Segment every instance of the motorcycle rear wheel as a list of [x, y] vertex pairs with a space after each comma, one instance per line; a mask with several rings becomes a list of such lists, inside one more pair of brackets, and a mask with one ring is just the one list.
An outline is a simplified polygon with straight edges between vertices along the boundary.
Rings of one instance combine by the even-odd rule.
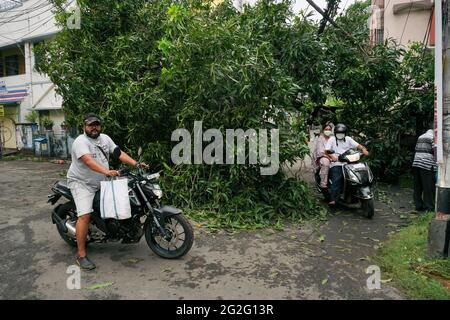
[[371, 219], [373, 218], [374, 214], [374, 200], [373, 198], [371, 199], [367, 199], [361, 200], [361, 208], [363, 211], [365, 217]]
[[[151, 218], [148, 218], [144, 226], [144, 230], [146, 241], [151, 250], [161, 257], [168, 259], [175, 259], [183, 256], [191, 249], [194, 239], [194, 233], [192, 227], [186, 218], [183, 215], [179, 214], [165, 218], [165, 229], [171, 237], [170, 241], [167, 241], [160, 233], [159, 229]], [[181, 242], [180, 246], [175, 245], [179, 242]]]

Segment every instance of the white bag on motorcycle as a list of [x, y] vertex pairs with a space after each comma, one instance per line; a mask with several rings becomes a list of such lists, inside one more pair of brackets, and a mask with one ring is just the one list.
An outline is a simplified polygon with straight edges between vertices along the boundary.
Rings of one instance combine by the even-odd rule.
[[121, 220], [131, 218], [131, 208], [129, 199], [128, 188], [128, 179], [123, 179], [119, 178], [103, 181], [101, 181], [100, 198], [100, 211], [102, 219], [116, 219]]

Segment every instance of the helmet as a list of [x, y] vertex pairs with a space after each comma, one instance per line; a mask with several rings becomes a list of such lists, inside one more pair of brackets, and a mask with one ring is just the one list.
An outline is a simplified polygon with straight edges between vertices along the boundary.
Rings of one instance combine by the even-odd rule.
[[334, 127], [334, 131], [335, 135], [338, 133], [342, 133], [347, 134], [347, 126], [341, 123], [339, 123]]

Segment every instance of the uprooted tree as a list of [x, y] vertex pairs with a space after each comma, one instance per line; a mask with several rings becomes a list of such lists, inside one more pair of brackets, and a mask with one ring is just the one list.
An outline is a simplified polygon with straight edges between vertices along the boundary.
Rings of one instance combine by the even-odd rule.
[[[305, 14], [293, 16], [290, 1], [263, 0], [239, 13], [228, 1], [215, 5], [203, 0], [172, 3], [168, 0], [116, 0], [78, 1], [81, 13], [81, 29], [68, 29], [65, 23], [70, 14], [64, 11], [64, 1], [52, 0], [57, 8], [56, 17], [62, 29], [53, 40], [44, 42], [36, 49], [41, 58], [37, 68], [49, 75], [64, 101], [63, 106], [68, 123], [79, 125], [82, 115], [88, 112], [97, 112], [104, 118], [105, 130], [123, 148], [133, 153], [140, 145], [145, 151], [145, 158], [154, 168], [166, 171], [164, 181], [170, 200], [186, 209], [195, 209], [196, 218], [207, 218], [217, 224], [235, 227], [266, 225], [281, 217], [300, 218], [316, 214], [321, 210], [305, 183], [289, 177], [280, 169], [275, 175], [260, 175], [261, 164], [233, 165], [218, 164], [174, 165], [171, 161], [171, 151], [175, 143], [171, 141], [172, 131], [182, 127], [193, 133], [194, 121], [202, 121], [203, 129], [216, 128], [225, 136], [226, 129], [279, 129], [279, 163], [292, 162], [308, 154], [305, 119], [316, 105], [323, 105], [331, 95], [345, 104], [338, 116], [347, 120], [355, 131], [369, 137], [377, 137], [386, 145], [391, 137], [389, 130], [383, 131], [386, 137], [370, 125], [375, 120], [358, 117], [369, 112], [374, 116], [386, 117], [396, 106], [397, 82], [419, 70], [406, 70], [414, 66], [414, 52], [399, 62], [399, 50], [388, 45], [369, 48], [363, 38], [364, 27], [356, 40], [344, 39], [340, 31], [328, 25], [322, 37], [317, 37], [318, 25]], [[347, 18], [360, 25], [362, 5], [352, 6]], [[356, 51], [358, 46], [365, 47], [369, 56]], [[402, 103], [403, 114], [407, 111]]]
[[[261, 176], [260, 165], [172, 165], [170, 155], [173, 144], [170, 136], [175, 129], [185, 128], [192, 133], [194, 121], [202, 121], [203, 129], [214, 128], [225, 134], [225, 129], [278, 129], [280, 138], [279, 157], [281, 163], [304, 157], [309, 151], [306, 144], [306, 133], [293, 130], [289, 120], [315, 99], [323, 99], [319, 79], [323, 79], [323, 60], [316, 57], [321, 48], [314, 35], [316, 28], [309, 20], [293, 16], [288, 2], [263, 1], [254, 7], [248, 7], [240, 14], [228, 1], [216, 6], [204, 1], [177, 4], [163, 0], [149, 2], [136, 0], [120, 1], [94, 1], [78, 1], [81, 12], [81, 30], [67, 29], [64, 24], [69, 14], [62, 10], [62, 1], [53, 1], [59, 8], [57, 18], [63, 28], [53, 41], [45, 42], [39, 49], [42, 58], [38, 68], [50, 76], [64, 100], [63, 107], [69, 121], [78, 125], [82, 114], [91, 111], [98, 112], [104, 119], [106, 132], [124, 148], [132, 151], [141, 145], [153, 168], [163, 168], [165, 172], [165, 184], [169, 199], [186, 209], [195, 208], [198, 217], [213, 218], [216, 224], [240, 227], [248, 223], [263, 226], [280, 217], [299, 218], [319, 213], [320, 206], [310, 194], [306, 183], [288, 177], [280, 169], [276, 174]], [[299, 103], [297, 97], [303, 97], [303, 103]]]

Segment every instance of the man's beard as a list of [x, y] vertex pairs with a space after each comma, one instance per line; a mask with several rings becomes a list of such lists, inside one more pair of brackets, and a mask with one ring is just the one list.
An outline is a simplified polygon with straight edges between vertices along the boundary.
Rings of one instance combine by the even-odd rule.
[[[97, 139], [99, 136], [101, 132], [100, 130], [98, 131], [94, 130], [92, 131], [91, 132], [91, 133], [86, 132], [86, 135], [91, 138], [93, 139]], [[94, 132], [95, 131], [95, 134]]]

